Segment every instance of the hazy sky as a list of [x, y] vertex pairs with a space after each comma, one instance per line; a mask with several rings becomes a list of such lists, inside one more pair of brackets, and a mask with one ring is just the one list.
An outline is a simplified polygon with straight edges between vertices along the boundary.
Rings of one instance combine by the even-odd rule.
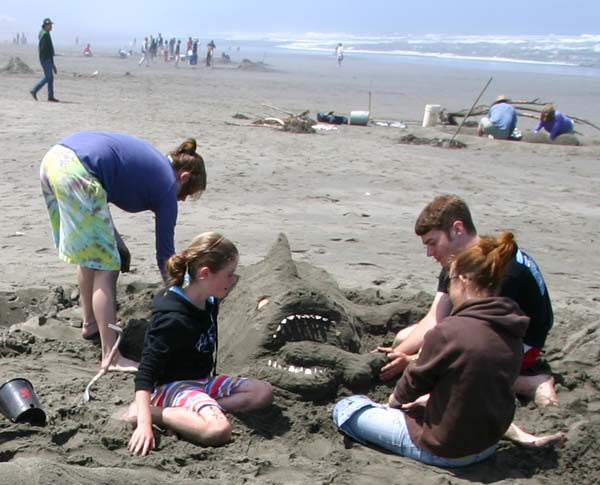
[[600, 30], [600, 0], [505, 0], [501, 2], [488, 0], [220, 0], [213, 1], [197, 0], [178, 1], [160, 0], [133, 1], [125, 0], [54, 0], [0, 0], [0, 39], [10, 38], [16, 30], [37, 34], [42, 19], [48, 15], [55, 23], [53, 35], [57, 40], [78, 35], [82, 38], [130, 37], [159, 32], [168, 35], [195, 35], [203, 37], [232, 32], [254, 33], [263, 32], [399, 33], [514, 34], [598, 34]]

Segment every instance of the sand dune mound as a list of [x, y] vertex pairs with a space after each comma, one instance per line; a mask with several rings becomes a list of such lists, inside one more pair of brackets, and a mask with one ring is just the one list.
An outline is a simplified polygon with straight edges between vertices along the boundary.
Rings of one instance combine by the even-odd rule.
[[237, 68], [244, 71], [261, 72], [271, 72], [274, 70], [265, 63], [260, 61], [258, 62], [254, 62], [247, 59], [243, 59]]
[[31, 68], [23, 61], [18, 57], [11, 57], [7, 63], [4, 67], [0, 68], [0, 72], [4, 73], [13, 74], [30, 74], [34, 73], [33, 69]]

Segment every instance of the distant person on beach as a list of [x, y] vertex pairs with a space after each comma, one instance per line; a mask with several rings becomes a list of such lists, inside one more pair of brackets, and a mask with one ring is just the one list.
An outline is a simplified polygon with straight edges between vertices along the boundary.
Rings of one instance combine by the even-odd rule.
[[344, 55], [343, 50], [344, 50], [343, 45], [344, 44], [340, 43], [336, 46], [335, 52], [337, 59], [338, 65], [340, 68], [344, 59]]
[[[427, 255], [436, 259], [442, 267], [438, 280], [437, 292], [427, 315], [417, 323], [399, 332], [391, 347], [378, 347], [379, 351], [388, 352], [389, 363], [382, 368], [381, 378], [386, 381], [401, 373], [423, 344], [425, 334], [452, 313], [454, 307], [449, 294], [449, 266], [453, 256], [471, 245], [478, 243], [480, 239], [477, 233], [467, 204], [459, 197], [452, 195], [443, 195], [435, 198], [423, 210], [415, 223], [415, 231], [427, 249]], [[515, 245], [511, 262], [500, 286], [500, 296], [512, 298], [530, 319], [523, 341], [524, 354], [521, 365], [521, 375], [516, 379], [514, 387], [516, 394], [533, 399], [539, 405], [557, 404], [558, 400], [554, 388], [554, 381], [552, 375], [540, 374], [532, 375], [530, 371], [541, 352], [553, 323], [553, 312], [548, 290], [542, 275], [535, 261], [519, 247]]]
[[555, 109], [554, 105], [550, 104], [546, 104], [543, 108], [540, 114], [540, 119], [533, 131], [533, 132], [538, 133], [543, 127], [549, 134], [552, 141], [559, 135], [567, 133], [572, 133], [574, 130], [574, 123], [572, 119]]
[[214, 49], [215, 51], [216, 46], [213, 40], [212, 39], [207, 45], [206, 64], [207, 67], [211, 67], [213, 62]]
[[515, 130], [517, 123], [517, 111], [506, 96], [500, 94], [491, 106], [487, 117], [482, 118], [478, 126], [478, 136], [487, 135], [497, 139], [509, 139]]
[[44, 76], [34, 87], [30, 92], [31, 96], [37, 101], [37, 94], [46, 83], [47, 85], [49, 102], [58, 102], [54, 95], [54, 74], [57, 74], [57, 69], [54, 60], [55, 53], [52, 40], [50, 33], [53, 27], [53, 23], [50, 18], [44, 18], [41, 30], [39, 34], [39, 42], [38, 47], [40, 63], [44, 72]]
[[191, 49], [191, 54], [189, 57], [189, 64], [192, 65], [196, 65], [198, 61], [198, 40], [197, 38], [193, 41]]
[[102, 352], [101, 368], [109, 370], [134, 370], [137, 364], [121, 356], [118, 351], [111, 361], [109, 356], [121, 327], [117, 327], [116, 291], [119, 272], [129, 272], [131, 254], [114, 225], [109, 207], [110, 202], [124, 211], [134, 213], [149, 210], [155, 214], [156, 261], [163, 278], [167, 278], [165, 263], [174, 252], [174, 233], [178, 210], [178, 201], [183, 201], [189, 196], [199, 195], [206, 189], [206, 173], [203, 159], [196, 151], [196, 141], [189, 138], [167, 156], [145, 141], [125, 134], [89, 131], [73, 133], [60, 141], [48, 151], [41, 163], [40, 176], [43, 194], [47, 205], [55, 244], [62, 260], [77, 265], [77, 276], [83, 313], [82, 338], [89, 339], [100, 337]]
[[138, 66], [141, 66], [144, 62], [147, 68], [148, 66], [149, 68], [150, 54], [150, 43], [148, 37], [145, 37], [143, 42], [141, 46], [141, 52], [142, 56], [138, 62]]
[[219, 303], [237, 282], [238, 250], [228, 239], [213, 231], [198, 235], [185, 250], [168, 258], [166, 269], [168, 274], [167, 287], [154, 298], [151, 321], [145, 335], [142, 358], [135, 380], [135, 400], [125, 418], [134, 423], [136, 428], [129, 442], [129, 449], [135, 454], [147, 455], [155, 446], [152, 423], [176, 432], [185, 439], [204, 446], [219, 446], [231, 440], [231, 424], [224, 413], [231, 412], [248, 412], [266, 407], [272, 403], [273, 391], [269, 383], [255, 379], [216, 374]]
[[561, 446], [565, 439], [563, 432], [539, 438], [525, 432], [512, 423], [516, 407], [513, 387], [519, 373], [523, 356], [522, 338], [530, 321], [513, 299], [499, 296], [500, 288], [518, 249], [512, 233], [505, 232], [495, 237], [481, 237], [457, 253], [448, 263], [449, 299], [455, 309], [425, 335], [420, 353], [415, 361], [411, 362], [389, 397], [387, 406], [373, 402], [364, 396], [351, 396], [337, 403], [333, 411], [334, 422], [342, 432], [359, 442], [376, 445], [397, 454], [439, 467], [461, 467], [482, 461], [494, 453], [501, 438], [505, 437], [533, 447], [551, 444]]
[[174, 50], [175, 63], [175, 67], [178, 67], [180, 61], [181, 53], [181, 40], [179, 39], [177, 39]]
[[92, 57], [91, 45], [88, 42], [83, 50], [83, 55], [86, 57]]

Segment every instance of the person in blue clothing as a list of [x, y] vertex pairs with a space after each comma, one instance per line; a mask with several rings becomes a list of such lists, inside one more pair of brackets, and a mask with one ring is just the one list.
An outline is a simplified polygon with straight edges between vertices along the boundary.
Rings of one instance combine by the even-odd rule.
[[45, 18], [43, 22], [41, 30], [39, 34], [39, 40], [38, 49], [40, 63], [44, 72], [44, 76], [34, 87], [30, 92], [31, 96], [37, 101], [37, 93], [46, 83], [48, 88], [48, 102], [58, 102], [54, 95], [54, 74], [58, 73], [54, 60], [55, 53], [52, 40], [50, 33], [53, 27], [53, 23], [50, 18]]
[[486, 135], [491, 136], [495, 139], [509, 139], [516, 127], [517, 123], [517, 115], [516, 110], [507, 97], [503, 95], [499, 95], [491, 107], [487, 117], [483, 117], [480, 122], [478, 128], [478, 136]]
[[556, 110], [552, 104], [546, 104], [543, 108], [541, 113], [539, 122], [533, 130], [533, 132], [539, 132], [543, 127], [549, 134], [552, 141], [558, 136], [567, 133], [572, 133], [574, 130], [574, 123], [572, 119], [560, 112]]
[[266, 382], [255, 379], [216, 374], [218, 342], [218, 326], [217, 322], [219, 301], [225, 298], [237, 281], [236, 269], [239, 257], [237, 249], [233, 243], [219, 233], [207, 232], [197, 236], [184, 251], [169, 258], [166, 266], [169, 277], [165, 289], [157, 294], [153, 302], [152, 319], [146, 331], [141, 363], [135, 378], [135, 398], [124, 418], [137, 426], [127, 446], [135, 454], [147, 455], [156, 445], [152, 425], [157, 424], [175, 432], [188, 441], [207, 446], [220, 446], [231, 439], [231, 425], [224, 412], [248, 412], [269, 406], [273, 398], [272, 386]]
[[156, 257], [159, 270], [166, 279], [165, 263], [174, 252], [174, 232], [178, 211], [178, 201], [183, 201], [189, 196], [202, 194], [206, 187], [206, 172], [203, 158], [196, 152], [196, 140], [189, 138], [167, 156], [163, 154], [147, 142], [129, 135], [109, 132], [75, 132], [61, 140], [47, 152], [41, 163], [40, 174], [42, 190], [50, 217], [54, 241], [61, 259], [76, 265], [83, 315], [82, 338], [95, 339], [99, 334], [102, 350], [101, 368], [109, 370], [135, 370], [137, 363], [126, 359], [116, 350], [111, 359], [110, 355], [117, 339], [116, 290], [119, 271], [129, 272], [130, 253], [114, 225], [109, 208], [109, 202], [127, 212], [135, 213], [148, 210], [155, 213]]

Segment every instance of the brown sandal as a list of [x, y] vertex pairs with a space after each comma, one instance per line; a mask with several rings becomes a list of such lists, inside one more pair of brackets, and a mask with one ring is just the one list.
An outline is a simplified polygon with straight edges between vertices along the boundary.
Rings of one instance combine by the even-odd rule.
[[97, 340], [99, 337], [99, 331], [98, 326], [96, 321], [91, 322], [84, 322], [82, 325], [82, 338], [86, 340]]

